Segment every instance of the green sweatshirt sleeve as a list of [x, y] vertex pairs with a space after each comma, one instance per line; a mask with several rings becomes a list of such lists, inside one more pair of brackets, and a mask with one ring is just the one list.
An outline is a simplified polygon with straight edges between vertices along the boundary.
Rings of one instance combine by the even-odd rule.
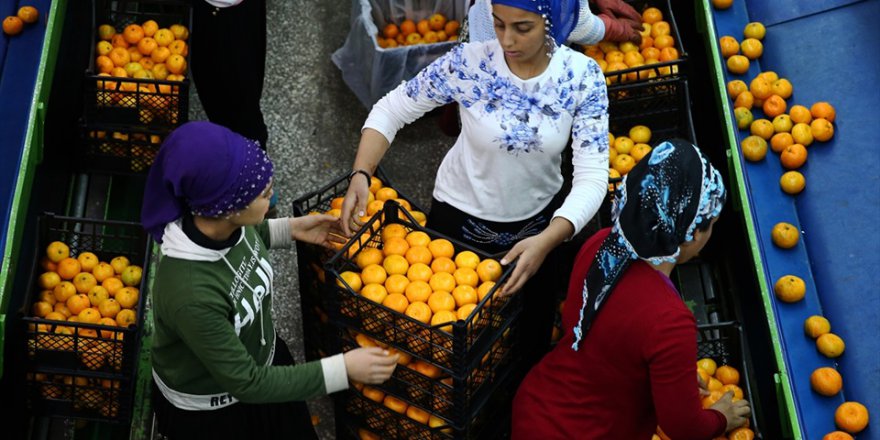
[[176, 310], [174, 315], [181, 337], [203, 364], [215, 381], [225, 390], [244, 403], [267, 403], [306, 400], [326, 394], [323, 372], [320, 361], [315, 361], [293, 366], [271, 366], [257, 365], [238, 338], [227, 316], [228, 310], [220, 304], [203, 304], [196, 305], [185, 305]]

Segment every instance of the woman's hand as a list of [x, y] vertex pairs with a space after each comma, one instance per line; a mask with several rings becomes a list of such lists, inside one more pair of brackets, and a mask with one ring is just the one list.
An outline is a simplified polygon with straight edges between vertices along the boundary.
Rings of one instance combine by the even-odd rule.
[[732, 401], [733, 395], [733, 391], [728, 391], [716, 402], [709, 408], [719, 411], [724, 415], [727, 422], [727, 426], [725, 432], [735, 429], [742, 426], [748, 421], [748, 417], [751, 411], [749, 403], [744, 398], [736, 401]]
[[513, 293], [521, 289], [524, 285], [538, 270], [549, 252], [555, 247], [556, 243], [551, 243], [543, 232], [537, 235], [524, 239], [516, 243], [513, 247], [500, 261], [501, 265], [506, 265], [516, 260], [516, 266], [508, 279], [504, 284], [501, 289], [500, 295], [505, 296]]
[[392, 374], [396, 366], [400, 355], [399, 354], [389, 355], [389, 352], [379, 347], [368, 347], [355, 349], [344, 353], [344, 361], [349, 379], [367, 384], [379, 384], [385, 382]]
[[367, 202], [369, 195], [370, 178], [369, 180], [366, 175], [359, 173], [352, 175], [341, 209], [341, 223], [342, 231], [346, 237], [351, 237], [355, 231], [365, 223], [360, 220], [365, 214]]
[[330, 248], [334, 248], [333, 243], [345, 243], [345, 238], [338, 218], [324, 214], [319, 214], [289, 218], [292, 240], [301, 241], [321, 245]]

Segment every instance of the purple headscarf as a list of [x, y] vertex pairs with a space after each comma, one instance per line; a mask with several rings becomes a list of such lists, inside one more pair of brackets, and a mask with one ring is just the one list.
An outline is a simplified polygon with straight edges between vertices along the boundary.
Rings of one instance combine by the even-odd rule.
[[185, 210], [203, 217], [219, 217], [245, 208], [267, 187], [273, 174], [273, 164], [257, 143], [219, 125], [204, 121], [182, 124], [166, 138], [147, 177], [141, 216], [143, 227], [158, 242], [162, 242], [165, 226], [183, 216]]
[[578, 22], [579, 8], [579, 0], [491, 0], [492, 4], [500, 4], [520, 9], [541, 15], [545, 20], [545, 25], [547, 28], [547, 34], [553, 38], [557, 45], [563, 45], [566, 41]]

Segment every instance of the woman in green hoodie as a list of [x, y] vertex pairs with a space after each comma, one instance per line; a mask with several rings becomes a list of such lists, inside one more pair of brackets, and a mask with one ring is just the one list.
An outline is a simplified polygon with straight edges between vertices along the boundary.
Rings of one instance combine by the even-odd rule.
[[152, 292], [154, 331], [152, 350], [154, 405], [160, 433], [170, 439], [221, 436], [225, 438], [315, 438], [305, 400], [348, 388], [348, 379], [373, 384], [389, 379], [398, 358], [379, 348], [359, 349], [296, 366], [284, 342], [277, 336], [272, 317], [273, 272], [266, 250], [290, 245], [295, 239], [328, 246], [342, 238], [337, 219], [326, 215], [264, 220], [272, 193], [272, 163], [256, 143], [225, 128], [208, 122], [190, 122], [176, 129], [165, 141], [148, 176], [142, 212], [142, 224], [162, 248]]

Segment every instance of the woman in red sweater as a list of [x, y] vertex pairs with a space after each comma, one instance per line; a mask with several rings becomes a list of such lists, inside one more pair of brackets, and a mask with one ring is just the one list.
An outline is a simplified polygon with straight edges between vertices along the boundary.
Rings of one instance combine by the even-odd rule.
[[707, 242], [726, 198], [721, 176], [695, 146], [679, 139], [661, 143], [626, 176], [614, 213], [614, 227], [600, 231], [585, 243], [575, 261], [563, 316], [564, 334], [557, 347], [532, 369], [520, 387], [513, 403], [513, 439], [650, 439], [658, 425], [674, 440], [701, 439], [709, 440], [744, 424], [751, 409], [745, 400], [733, 401], [730, 392], [708, 409], [702, 409], [696, 377], [696, 322], [668, 277], [674, 266], [695, 256]]

